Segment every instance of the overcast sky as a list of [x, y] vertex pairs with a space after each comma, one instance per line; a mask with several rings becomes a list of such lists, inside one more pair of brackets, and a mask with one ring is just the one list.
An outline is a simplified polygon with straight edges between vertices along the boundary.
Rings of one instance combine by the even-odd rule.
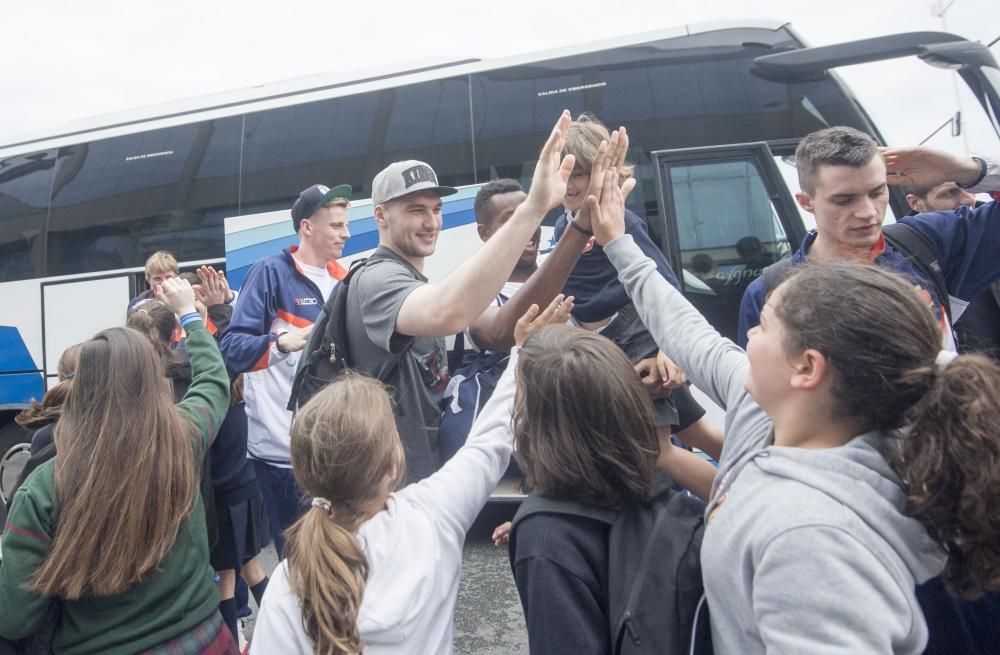
[[[72, 120], [313, 74], [353, 71], [431, 57], [497, 57], [542, 50], [692, 22], [767, 18], [788, 21], [809, 44], [820, 45], [905, 31], [942, 30], [942, 20], [930, 11], [939, 0], [639, 0], [624, 3], [584, 0], [553, 2], [542, 0], [307, 1], [125, 0], [7, 2], [3, 12], [5, 61], [0, 98], [0, 145], [21, 134], [52, 130]], [[1000, 143], [963, 86], [956, 100], [955, 75], [910, 59], [844, 68], [840, 72], [891, 144], [919, 142], [962, 106], [967, 133], [955, 139], [946, 129], [930, 143], [959, 152], [998, 151]], [[987, 43], [1000, 36], [1000, 0], [943, 0], [947, 31]], [[1000, 59], [1000, 44], [992, 49]]]

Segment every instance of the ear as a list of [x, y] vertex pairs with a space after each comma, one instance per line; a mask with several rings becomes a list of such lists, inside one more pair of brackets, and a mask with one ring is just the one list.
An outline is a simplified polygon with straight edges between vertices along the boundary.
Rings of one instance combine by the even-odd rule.
[[490, 238], [490, 233], [486, 225], [481, 223], [477, 223], [477, 231], [478, 235], [482, 241], [486, 241]]
[[303, 219], [300, 221], [299, 234], [302, 235], [311, 235], [312, 230], [311, 227], [311, 221], [308, 219]]
[[814, 210], [812, 198], [805, 192], [800, 191], [795, 193], [795, 199], [801, 208], [810, 213], [814, 213]]
[[387, 221], [383, 205], [380, 204], [375, 206], [374, 213], [376, 224], [380, 227], [386, 227]]
[[910, 208], [918, 213], [926, 211], [926, 207], [923, 200], [919, 197], [912, 193], [907, 193], [905, 198]]
[[789, 361], [793, 368], [793, 374], [789, 384], [793, 389], [807, 391], [814, 390], [821, 386], [830, 376], [830, 367], [824, 355], [815, 349], [807, 349]]

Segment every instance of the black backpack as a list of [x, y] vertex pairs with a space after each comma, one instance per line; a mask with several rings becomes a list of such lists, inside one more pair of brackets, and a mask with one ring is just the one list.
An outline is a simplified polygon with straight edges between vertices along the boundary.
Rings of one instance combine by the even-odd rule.
[[[952, 322], [950, 302], [950, 297], [935, 247], [925, 236], [908, 224], [896, 222], [884, 226], [882, 232], [888, 242], [907, 257], [922, 276], [932, 284], [940, 300], [949, 324]], [[791, 259], [784, 259], [764, 268], [762, 272], [765, 299], [783, 280], [793, 265]]]
[[514, 554], [518, 524], [527, 517], [536, 514], [558, 514], [588, 518], [611, 525], [609, 540], [609, 595], [608, 602], [610, 643], [614, 654], [694, 655], [712, 652], [707, 606], [704, 601], [700, 559], [705, 507], [703, 502], [666, 484], [660, 484], [657, 493], [649, 505], [634, 505], [620, 511], [589, 507], [573, 501], [555, 500], [532, 493], [522, 503], [514, 518], [510, 534], [510, 552]]

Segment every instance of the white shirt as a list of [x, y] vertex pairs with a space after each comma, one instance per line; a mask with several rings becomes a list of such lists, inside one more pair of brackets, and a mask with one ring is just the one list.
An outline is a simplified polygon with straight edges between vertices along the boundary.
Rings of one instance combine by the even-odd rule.
[[[369, 575], [358, 617], [358, 627], [366, 655], [452, 653], [453, 617], [459, 582], [465, 534], [507, 468], [513, 442], [511, 419], [516, 365], [509, 365], [471, 432], [466, 444], [437, 473], [390, 496], [384, 509], [362, 525], [357, 535], [369, 565]], [[262, 602], [251, 645], [251, 655], [271, 655], [277, 653], [313, 653], [314, 647], [303, 628], [299, 600], [289, 589], [287, 559], [274, 572]], [[511, 352], [511, 363], [516, 362], [517, 348]]]

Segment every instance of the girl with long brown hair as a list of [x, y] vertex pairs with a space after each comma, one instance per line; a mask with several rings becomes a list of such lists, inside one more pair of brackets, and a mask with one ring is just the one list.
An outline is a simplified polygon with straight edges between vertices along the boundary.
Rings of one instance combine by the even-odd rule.
[[218, 600], [210, 568], [203, 505], [197, 492], [200, 462], [229, 406], [229, 381], [219, 351], [194, 308], [194, 293], [184, 280], [167, 280], [156, 293], [179, 315], [187, 333], [187, 348], [193, 372], [191, 387], [176, 407], [160, 361], [146, 337], [128, 328], [108, 328], [81, 345], [74, 383], [54, 433], [58, 456], [37, 469], [17, 491], [3, 535], [3, 560], [0, 571], [0, 636], [14, 639], [32, 633], [44, 617], [50, 599], [58, 599], [63, 615], [55, 634], [54, 646], [57, 653], [134, 653], [157, 647], [176, 653], [235, 652], [235, 643], [218, 614]]
[[[348, 372], [322, 390], [299, 411], [291, 430], [291, 455], [296, 481], [313, 499], [311, 508], [289, 529], [284, 562], [274, 571], [254, 632], [250, 653], [316, 653], [327, 655], [398, 653], [451, 653], [452, 626], [465, 534], [507, 467], [513, 444], [511, 421], [517, 352], [515, 347], [508, 367], [478, 418], [464, 446], [431, 477], [393, 492], [405, 471], [403, 447], [395, 425], [391, 396], [378, 380]], [[514, 339], [519, 346], [527, 335], [550, 322], [566, 322], [573, 302], [559, 295], [541, 315], [534, 305], [518, 323]]]
[[702, 554], [702, 567], [716, 653], [775, 652], [922, 653], [928, 634], [914, 586], [941, 573], [952, 593], [969, 598], [1000, 588], [1000, 528], [994, 516], [1000, 493], [1000, 367], [980, 356], [941, 351], [941, 332], [923, 299], [901, 278], [877, 267], [840, 263], [804, 266], [770, 294], [759, 326], [751, 330], [747, 352], [720, 336], [677, 291], [657, 276], [655, 266], [624, 233], [623, 201], [611, 176], [606, 176], [601, 200], [590, 198], [595, 232], [656, 341], [714, 401], [727, 408], [725, 442], [709, 505]]
[[[264, 503], [251, 460], [247, 459], [247, 421], [242, 393], [242, 377], [237, 377], [231, 386], [231, 406], [209, 451], [201, 486], [210, 539], [210, 561], [219, 578], [217, 585], [220, 597], [219, 610], [234, 638], [238, 638], [236, 587], [236, 572], [244, 579], [259, 605], [269, 578], [257, 558], [269, 538]], [[146, 299], [129, 308], [127, 326], [147, 335], [164, 366], [164, 374], [171, 381], [175, 400], [182, 398], [191, 384], [191, 366], [174, 350], [172, 341], [180, 328], [172, 309], [155, 299]], [[207, 308], [196, 300], [196, 306], [204, 320], [207, 316]], [[216, 319], [221, 330], [226, 329], [216, 312]]]

